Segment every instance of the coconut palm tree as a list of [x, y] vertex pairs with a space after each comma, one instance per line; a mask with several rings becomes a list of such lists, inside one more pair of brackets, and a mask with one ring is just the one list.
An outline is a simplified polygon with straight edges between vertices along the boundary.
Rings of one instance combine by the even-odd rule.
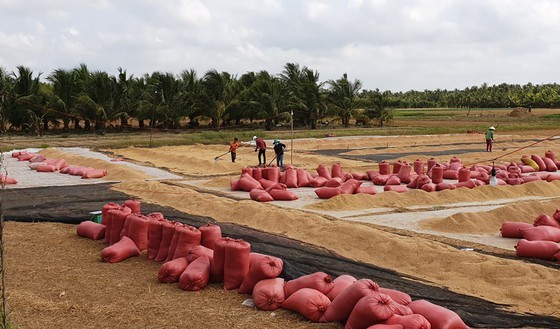
[[292, 63], [287, 63], [280, 77], [286, 83], [287, 91], [287, 108], [294, 111], [295, 120], [299, 120], [305, 125], [309, 124], [313, 130], [317, 128], [317, 120], [322, 117], [326, 108], [325, 96], [322, 90], [323, 83], [319, 83], [319, 73], [306, 67], [300, 68], [298, 64]]
[[285, 85], [280, 78], [272, 76], [266, 71], [261, 71], [256, 75], [253, 83], [247, 90], [245, 99], [246, 99], [250, 109], [251, 117], [265, 120], [265, 130], [272, 130], [276, 121], [281, 118], [286, 119], [285, 115], [287, 111], [284, 106], [285, 97], [284, 96], [286, 90]]
[[190, 69], [188, 70], [184, 70], [180, 75], [181, 87], [181, 91], [183, 103], [184, 116], [189, 118], [189, 125], [197, 125], [196, 117], [201, 114], [197, 106], [197, 99], [198, 99], [201, 87], [201, 79], [198, 78], [195, 69]]
[[39, 105], [39, 99], [38, 99], [40, 80], [40, 72], [37, 76], [33, 77], [33, 71], [26, 67], [22, 66], [17, 67], [18, 73], [13, 72], [12, 74], [14, 81], [12, 89], [15, 101], [10, 107], [8, 111], [8, 118], [12, 125], [13, 126], [22, 129], [38, 131], [38, 117], [42, 115]]
[[359, 96], [362, 85], [361, 81], [356, 79], [354, 82], [349, 81], [346, 73], [344, 73], [341, 79], [336, 80], [329, 80], [327, 83], [330, 87], [327, 94], [328, 102], [328, 108], [341, 119], [342, 125], [347, 127], [351, 118], [355, 116], [356, 112], [364, 105], [364, 101]]
[[393, 99], [391, 98], [391, 94], [389, 91], [381, 92], [377, 89], [373, 91], [364, 91], [364, 97], [369, 105], [366, 109], [365, 114], [371, 119], [376, 119], [379, 123], [380, 126], [384, 126], [386, 122], [392, 119], [392, 108], [395, 104]]
[[0, 67], [0, 133], [5, 133], [9, 122], [8, 117], [9, 111], [8, 109], [12, 107], [14, 97], [12, 89], [13, 89], [13, 80], [9, 73], [8, 73], [4, 67]]
[[78, 88], [77, 81], [76, 72], [72, 70], [56, 69], [47, 78], [52, 84], [54, 96], [58, 98], [57, 99], [54, 105], [59, 113], [63, 124], [63, 131], [69, 131], [69, 124], [75, 113], [74, 102], [77, 95]]
[[113, 79], [114, 87], [114, 109], [120, 120], [120, 129], [128, 125], [128, 119], [134, 116], [135, 108], [131, 106], [132, 100], [131, 101], [132, 86], [132, 82], [133, 76], [128, 76], [126, 71], [119, 67], [118, 70], [119, 74]]
[[92, 128], [92, 123], [95, 130], [104, 130], [109, 121], [117, 119], [121, 113], [114, 111], [114, 79], [105, 72], [101, 71], [95, 71], [90, 74], [85, 88], [76, 99], [77, 106], [85, 122], [84, 129], [88, 130]]
[[201, 83], [201, 88], [197, 103], [202, 112], [203, 113], [211, 118], [216, 129], [218, 129], [223, 121], [228, 119], [228, 111], [240, 102], [240, 96], [242, 88], [238, 81], [227, 72], [220, 73], [214, 69], [212, 69], [205, 74]]

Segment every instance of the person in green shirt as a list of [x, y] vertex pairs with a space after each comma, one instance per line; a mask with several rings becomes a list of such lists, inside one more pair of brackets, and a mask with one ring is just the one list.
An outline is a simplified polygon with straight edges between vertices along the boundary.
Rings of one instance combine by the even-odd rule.
[[486, 151], [488, 152], [492, 152], [492, 147], [494, 140], [494, 135], [495, 127], [492, 126], [488, 128], [488, 129], [486, 132]]

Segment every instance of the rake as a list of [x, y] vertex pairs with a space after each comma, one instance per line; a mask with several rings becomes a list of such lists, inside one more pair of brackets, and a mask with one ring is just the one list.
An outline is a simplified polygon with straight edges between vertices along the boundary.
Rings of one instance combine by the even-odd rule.
[[218, 161], [221, 160], [222, 157], [231, 152], [229, 151], [227, 152], [215, 157], [214, 160], [214, 161]]
[[504, 147], [501, 146], [501, 144], [497, 143], [495, 141], [492, 143], [497, 144], [498, 147], [502, 147], [502, 151], [507, 151], [508, 149]]

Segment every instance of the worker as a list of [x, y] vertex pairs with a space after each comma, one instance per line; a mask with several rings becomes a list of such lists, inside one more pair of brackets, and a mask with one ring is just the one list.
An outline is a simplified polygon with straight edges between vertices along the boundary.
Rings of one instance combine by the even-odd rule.
[[492, 146], [494, 142], [494, 135], [495, 127], [492, 126], [488, 128], [488, 129], [486, 132], [486, 151], [488, 152], [492, 152]]
[[257, 136], [253, 136], [253, 141], [254, 141], [256, 145], [255, 152], [259, 151], [258, 152], [259, 167], [265, 167], [266, 165], [266, 144], [263, 138], [257, 138]]
[[235, 137], [233, 141], [233, 142], [230, 143], [229, 152], [231, 153], [231, 157], [232, 163], [235, 163], [236, 157], [236, 153], [237, 149], [240, 145], [239, 141], [237, 137]]
[[274, 149], [276, 156], [277, 166], [282, 169], [283, 169], [284, 165], [284, 151], [286, 147], [286, 145], [282, 143], [278, 140], [274, 140], [273, 145], [274, 143]]

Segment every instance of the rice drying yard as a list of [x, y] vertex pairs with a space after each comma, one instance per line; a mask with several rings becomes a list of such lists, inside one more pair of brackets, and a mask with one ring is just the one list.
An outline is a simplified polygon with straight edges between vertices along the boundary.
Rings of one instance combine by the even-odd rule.
[[[284, 260], [283, 277], [287, 280], [320, 271], [335, 277], [345, 274], [371, 279], [381, 286], [405, 292], [414, 300], [424, 299], [454, 311], [471, 328], [560, 328], [560, 274], [557, 261], [516, 257], [515, 246], [520, 239], [501, 237], [502, 223], [510, 221], [532, 223], [541, 214], [553, 215], [560, 206], [560, 181], [546, 179], [514, 185], [464, 187], [433, 192], [415, 188], [401, 194], [376, 186], [376, 194], [342, 194], [329, 199], [318, 199], [314, 187], [289, 188], [298, 198], [292, 201], [255, 202], [247, 191], [232, 191], [230, 182], [240, 178], [243, 168], [256, 165], [254, 146], [239, 147], [237, 163], [232, 163], [228, 156], [215, 160], [215, 156], [224, 152], [225, 145], [197, 145], [146, 147], [100, 148], [89, 141], [43, 137], [50, 147], [27, 150], [51, 158], [64, 158], [69, 165], [103, 168], [108, 174], [101, 178], [85, 179], [56, 172], [50, 173], [31, 170], [27, 161], [19, 161], [8, 152], [3, 155], [8, 175], [19, 182], [3, 189], [7, 290], [10, 322], [19, 328], [342, 328], [342, 322], [315, 323], [295, 312], [284, 309], [264, 311], [247, 304], [250, 295], [224, 290], [221, 284], [213, 283], [198, 292], [183, 291], [175, 285], [158, 283], [158, 272], [162, 264], [148, 259], [146, 253], [114, 264], [101, 261], [100, 255], [106, 244], [76, 235], [77, 223], [91, 219], [89, 212], [99, 210], [108, 202], [120, 203], [132, 198], [141, 200], [143, 213], [160, 212], [167, 218], [199, 227], [208, 222], [221, 226], [223, 235], [250, 241], [253, 251], [272, 255]], [[417, 159], [427, 163], [430, 157], [447, 164], [453, 158], [459, 159], [463, 166], [519, 164], [522, 156], [535, 154], [544, 157], [547, 150], [560, 154], [554, 131], [501, 132], [498, 128], [499, 142], [491, 153], [485, 151], [484, 136], [479, 133], [441, 135], [332, 137], [295, 139], [285, 156], [285, 163], [316, 175], [319, 165], [339, 164], [347, 174], [378, 170], [380, 161], [414, 163]], [[2, 149], [27, 142], [22, 139], [3, 142]], [[370, 179], [363, 179], [362, 185], [375, 187]], [[268, 161], [272, 160], [272, 151], [267, 151]]]

